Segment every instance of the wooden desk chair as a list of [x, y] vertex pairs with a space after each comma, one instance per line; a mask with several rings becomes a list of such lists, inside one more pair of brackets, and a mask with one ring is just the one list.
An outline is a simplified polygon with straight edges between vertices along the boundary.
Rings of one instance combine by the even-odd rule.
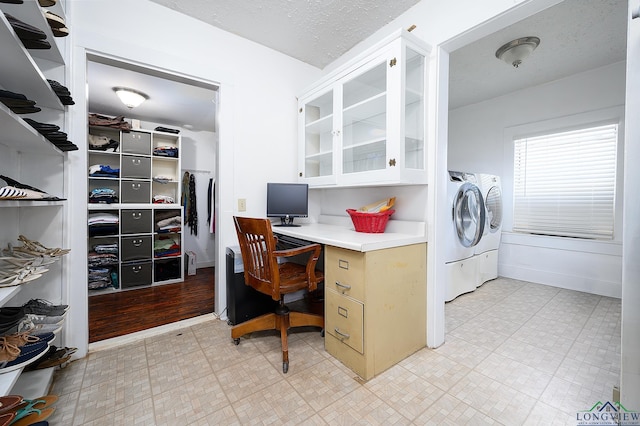
[[[316, 244], [285, 250], [276, 250], [276, 239], [273, 234], [270, 220], [266, 219], [233, 217], [239, 241], [244, 267], [245, 284], [250, 286], [280, 302], [274, 313], [265, 314], [232, 327], [231, 336], [235, 344], [239, 344], [240, 337], [251, 332], [267, 330], [280, 330], [283, 358], [283, 372], [287, 373], [289, 364], [287, 334], [289, 327], [314, 326], [324, 328], [324, 315], [290, 311], [284, 303], [284, 295], [304, 289], [315, 291], [318, 284], [324, 280], [323, 274], [315, 269], [322, 247]], [[306, 265], [291, 263], [278, 263], [278, 258], [285, 258], [298, 255], [304, 253], [310, 253]]]

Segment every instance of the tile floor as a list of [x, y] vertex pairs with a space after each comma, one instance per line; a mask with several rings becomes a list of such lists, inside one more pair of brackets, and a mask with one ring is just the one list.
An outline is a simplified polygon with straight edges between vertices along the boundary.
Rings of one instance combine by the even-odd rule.
[[446, 343], [437, 349], [423, 349], [376, 377], [364, 383], [323, 349], [323, 341], [318, 332], [292, 333], [290, 341], [290, 371], [285, 376], [282, 372], [278, 337], [264, 335], [243, 339], [239, 346], [232, 345], [227, 322], [216, 320], [111, 349], [90, 353], [86, 358], [75, 361], [55, 374], [52, 392], [60, 396], [56, 412], [50, 419], [51, 425], [154, 425], [313, 424], [362, 425], [377, 424], [442, 425], [479, 424], [530, 425], [575, 424], [576, 411], [589, 409], [595, 402], [611, 400], [613, 386], [619, 383], [620, 343], [620, 300], [508, 279], [498, 278], [446, 305]]

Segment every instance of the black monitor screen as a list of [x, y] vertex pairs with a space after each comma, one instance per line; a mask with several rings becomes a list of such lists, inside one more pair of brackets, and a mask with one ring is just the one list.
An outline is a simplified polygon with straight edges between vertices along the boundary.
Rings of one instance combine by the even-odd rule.
[[308, 217], [308, 185], [295, 183], [267, 183], [267, 217], [277, 217], [281, 219], [281, 223], [275, 226], [297, 226], [293, 224], [293, 218], [298, 217]]

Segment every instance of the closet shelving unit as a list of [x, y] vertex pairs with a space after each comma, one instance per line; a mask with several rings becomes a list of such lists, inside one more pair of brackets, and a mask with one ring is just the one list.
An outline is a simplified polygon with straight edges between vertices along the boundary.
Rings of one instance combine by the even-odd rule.
[[[52, 79], [64, 84], [66, 79], [65, 39], [55, 38], [37, 1], [28, 1], [21, 4], [0, 3], [0, 88], [14, 92], [24, 94], [43, 110], [39, 113], [20, 115], [13, 113], [5, 104], [0, 104], [0, 168], [3, 174], [23, 183], [34, 186], [62, 198], [66, 197], [65, 177], [68, 154], [62, 152], [24, 121], [24, 117], [59, 125], [64, 131], [66, 109], [46, 80]], [[64, 247], [68, 230], [65, 223], [67, 209], [65, 201], [42, 201], [0, 200], [0, 242], [4, 250], [9, 243], [20, 245], [16, 238], [21, 234], [51, 247]], [[49, 266], [49, 271], [37, 280], [14, 287], [0, 288], [0, 306], [19, 306], [33, 298], [42, 298], [57, 303], [64, 303], [63, 298], [65, 284], [63, 271], [66, 261], [64, 257], [58, 262]], [[0, 395], [19, 394], [26, 398], [35, 398], [48, 392], [52, 379], [54, 368], [25, 372], [20, 369], [0, 374]], [[42, 30], [46, 35], [51, 48], [46, 50], [26, 50], [6, 18], [5, 13]], [[46, 9], [65, 19], [65, 0], [59, 0], [55, 6]], [[61, 332], [52, 343], [63, 347]]]
[[[118, 198], [116, 203], [88, 203], [88, 214], [106, 213], [118, 216], [118, 230], [101, 235], [93, 235], [89, 232], [88, 247], [90, 251], [97, 244], [118, 244], [118, 261], [106, 266], [111, 268], [117, 278], [113, 285], [106, 288], [89, 290], [90, 296], [143, 287], [184, 281], [184, 244], [181, 200], [180, 161], [181, 138], [178, 134], [140, 129], [125, 131], [110, 127], [89, 126], [89, 134], [118, 141], [118, 147], [107, 151], [88, 149], [88, 167], [94, 165], [105, 165], [121, 171], [117, 177], [100, 177], [88, 176], [89, 191], [99, 188], [112, 189]], [[167, 238], [179, 243], [180, 250], [165, 256], [158, 256], [154, 248], [159, 240]], [[160, 219], [180, 216], [179, 229], [161, 233], [156, 224]], [[156, 155], [155, 149], [162, 147], [177, 148], [178, 157]], [[152, 203], [155, 196], [172, 197], [174, 204]], [[167, 178], [160, 182], [157, 177]]]

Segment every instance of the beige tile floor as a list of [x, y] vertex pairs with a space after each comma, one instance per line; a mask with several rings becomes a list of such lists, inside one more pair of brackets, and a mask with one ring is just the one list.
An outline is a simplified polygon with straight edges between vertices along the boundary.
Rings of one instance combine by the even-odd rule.
[[360, 425], [379, 424], [442, 425], [481, 424], [528, 425], [575, 424], [576, 411], [589, 409], [595, 402], [611, 400], [613, 386], [619, 383], [620, 345], [620, 300], [508, 279], [498, 278], [446, 305], [446, 343], [437, 349], [423, 349], [376, 377], [364, 383], [323, 349], [323, 340], [318, 332], [292, 333], [290, 340], [290, 371], [282, 374], [278, 337], [264, 334], [243, 339], [239, 346], [232, 345], [227, 322], [215, 320], [114, 348], [91, 353], [55, 374], [52, 392], [60, 396], [56, 411], [50, 420], [52, 425], [215, 425], [251, 424]]

